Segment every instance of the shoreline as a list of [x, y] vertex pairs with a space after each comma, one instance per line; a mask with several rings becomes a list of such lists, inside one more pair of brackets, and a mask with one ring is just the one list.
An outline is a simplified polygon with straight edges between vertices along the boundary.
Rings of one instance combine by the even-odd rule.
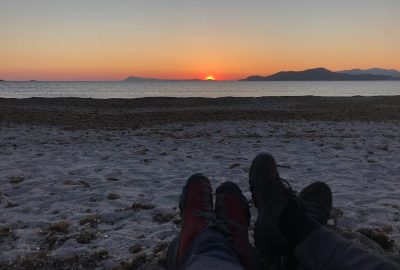
[[307, 121], [396, 121], [400, 120], [400, 96], [381, 96], [367, 97], [363, 96], [347, 97], [333, 97], [300, 96], [296, 97], [265, 97], [251, 98], [243, 97], [207, 98], [176, 98], [164, 97], [129, 99], [40, 98], [18, 99], [10, 99], [0, 98], [0, 124], [10, 123], [54, 125], [80, 129], [97, 128], [125, 128], [136, 129], [142, 127], [161, 124], [185, 122], [211, 122], [245, 120], [268, 121], [302, 120]]

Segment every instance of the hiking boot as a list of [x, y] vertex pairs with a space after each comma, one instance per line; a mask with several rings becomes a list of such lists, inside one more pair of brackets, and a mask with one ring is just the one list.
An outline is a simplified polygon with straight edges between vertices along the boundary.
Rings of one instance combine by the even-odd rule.
[[258, 217], [255, 224], [254, 233], [255, 245], [260, 253], [261, 257], [265, 260], [269, 258], [277, 258], [284, 254], [290, 253], [291, 245], [282, 232], [280, 228], [280, 219], [283, 212], [290, 203], [297, 203], [295, 196], [289, 185], [280, 178], [275, 160], [269, 153], [260, 153], [253, 161], [249, 173], [249, 179], [250, 189], [255, 207], [258, 209]]
[[[322, 182], [315, 182], [305, 187], [298, 195], [299, 205], [303, 212], [310, 217], [322, 225], [326, 225], [330, 217], [330, 213], [332, 208], [332, 194], [331, 190], [328, 185]], [[293, 253], [287, 255], [282, 258], [282, 268], [288, 270], [294, 269], [299, 269], [300, 264], [296, 259]]]
[[167, 260], [168, 269], [176, 269], [182, 261], [185, 255], [195, 238], [201, 231], [208, 226], [211, 215], [213, 218], [213, 201], [211, 184], [207, 177], [201, 174], [193, 174], [187, 181], [181, 193], [179, 204], [179, 208], [182, 221], [181, 234], [176, 238], [175, 238], [168, 249]]
[[304, 212], [315, 220], [322, 225], [326, 225], [329, 219], [332, 208], [332, 192], [329, 186], [322, 182], [316, 182], [311, 184], [306, 187], [300, 192], [298, 197], [300, 201], [300, 206]]
[[220, 230], [232, 241], [234, 250], [245, 269], [261, 269], [261, 264], [254, 249], [249, 242], [248, 230], [250, 223], [250, 211], [247, 200], [237, 185], [231, 182], [225, 182], [216, 189], [215, 213]]

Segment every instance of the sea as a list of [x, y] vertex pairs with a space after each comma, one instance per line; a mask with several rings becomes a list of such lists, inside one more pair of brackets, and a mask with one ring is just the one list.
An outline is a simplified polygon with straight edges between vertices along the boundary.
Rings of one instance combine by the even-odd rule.
[[43, 81], [19, 82], [4, 81], [0, 83], [0, 98], [19, 98], [44, 97], [48, 98], [65, 97], [92, 98], [101, 99], [118, 98], [127, 99], [149, 97], [204, 97], [208, 98], [227, 97], [294, 96], [389, 96], [400, 95], [400, 81], [320, 81], [306, 82], [302, 81], [290, 82], [285, 81], [265, 82], [260, 81], [256, 82], [246, 81], [173, 81], [151, 82], [47, 82]]

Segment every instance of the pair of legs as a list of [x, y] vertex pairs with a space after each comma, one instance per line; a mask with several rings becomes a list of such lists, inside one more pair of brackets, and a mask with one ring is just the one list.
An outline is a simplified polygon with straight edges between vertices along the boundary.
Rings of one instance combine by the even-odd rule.
[[307, 269], [397, 269], [397, 266], [381, 258], [369, 254], [322, 227], [328, 220], [332, 204], [332, 195], [328, 186], [320, 182], [308, 186], [297, 197], [288, 184], [280, 178], [274, 158], [266, 153], [258, 155], [253, 161], [249, 174], [249, 181], [253, 202], [258, 211], [258, 216], [254, 228], [255, 250], [249, 243], [248, 232], [250, 221], [250, 213], [248, 204], [239, 187], [231, 182], [225, 182], [216, 189], [216, 200], [214, 205], [210, 181], [204, 175], [196, 174], [190, 177], [183, 189], [180, 200], [179, 207], [182, 219], [182, 229], [180, 235], [174, 240], [169, 249], [167, 259], [168, 269], [260, 269], [265, 265], [279, 264], [280, 267], [293, 268], [300, 266]]
[[254, 249], [249, 243], [248, 230], [250, 223], [250, 213], [248, 204], [239, 187], [235, 184], [231, 182], [225, 182], [216, 189], [216, 199], [214, 208], [211, 184], [209, 180], [202, 174], [195, 174], [190, 177], [183, 189], [180, 200], [179, 206], [182, 218], [182, 229], [180, 235], [174, 240], [169, 249], [168, 254], [168, 269], [203, 269], [213, 266], [216, 257], [219, 260], [218, 269], [243, 269], [242, 265], [247, 269], [260, 269], [261, 265]]

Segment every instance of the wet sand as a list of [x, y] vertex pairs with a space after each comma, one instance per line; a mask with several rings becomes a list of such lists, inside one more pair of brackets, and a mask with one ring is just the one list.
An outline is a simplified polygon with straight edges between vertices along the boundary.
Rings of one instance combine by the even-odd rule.
[[127, 99], [110, 99], [106, 100], [94, 99], [62, 98], [51, 99], [43, 98], [17, 99], [0, 99], [0, 123], [44, 124], [48, 125], [67, 126], [73, 128], [137, 128], [160, 124], [183, 122], [225, 121], [247, 120], [278, 121], [294, 120], [317, 121], [388, 121], [400, 119], [400, 96], [386, 97], [313, 97], [297, 97], [221, 98], [212, 99], [208, 98], [148, 98], [125, 100]]

